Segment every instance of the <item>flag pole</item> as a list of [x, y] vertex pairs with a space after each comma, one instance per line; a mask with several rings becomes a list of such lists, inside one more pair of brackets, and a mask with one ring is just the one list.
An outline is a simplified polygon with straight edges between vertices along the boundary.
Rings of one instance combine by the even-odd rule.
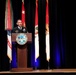
[[9, 60], [10, 66], [9, 65], [9, 70], [11, 70], [11, 60]]
[[35, 70], [37, 70], [37, 67], [35, 65]]
[[50, 68], [50, 64], [48, 60], [48, 71]]
[[[35, 70], [37, 70], [37, 68], [35, 64]], [[36, 61], [34, 62], [36, 63]]]

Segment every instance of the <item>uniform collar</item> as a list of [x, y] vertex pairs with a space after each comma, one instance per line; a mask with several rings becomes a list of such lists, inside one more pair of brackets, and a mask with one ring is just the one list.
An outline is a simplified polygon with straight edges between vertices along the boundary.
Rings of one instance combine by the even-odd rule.
[[18, 25], [18, 29], [22, 30], [21, 29], [23, 28], [19, 26]]

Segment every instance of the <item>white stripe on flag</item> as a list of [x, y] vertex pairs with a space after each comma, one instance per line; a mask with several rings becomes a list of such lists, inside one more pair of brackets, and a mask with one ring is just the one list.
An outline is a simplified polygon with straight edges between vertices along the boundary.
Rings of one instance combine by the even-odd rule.
[[50, 50], [49, 39], [49, 31], [46, 35], [46, 56], [48, 62], [50, 58]]
[[[38, 33], [38, 29], [36, 29], [37, 26], [38, 28], [38, 25], [36, 25], [35, 28], [35, 63], [36, 61], [36, 60], [39, 56], [39, 38]], [[37, 32], [37, 33], [36, 34], [36, 32]]]
[[35, 62], [36, 60], [39, 56], [39, 41], [38, 34], [36, 34], [35, 37]]

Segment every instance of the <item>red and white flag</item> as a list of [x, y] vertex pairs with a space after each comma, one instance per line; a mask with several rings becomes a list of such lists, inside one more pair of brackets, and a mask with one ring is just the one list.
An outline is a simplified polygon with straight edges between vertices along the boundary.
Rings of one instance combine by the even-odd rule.
[[35, 17], [35, 63], [36, 61], [36, 60], [39, 56], [39, 41], [38, 28], [38, 0], [36, 0], [36, 4]]
[[22, 0], [22, 14], [21, 18], [22, 18], [23, 27], [26, 27], [25, 18], [25, 9], [24, 4], [24, 0]]
[[48, 0], [46, 0], [46, 58], [49, 63], [50, 57], [50, 47], [49, 34], [49, 15], [48, 4]]

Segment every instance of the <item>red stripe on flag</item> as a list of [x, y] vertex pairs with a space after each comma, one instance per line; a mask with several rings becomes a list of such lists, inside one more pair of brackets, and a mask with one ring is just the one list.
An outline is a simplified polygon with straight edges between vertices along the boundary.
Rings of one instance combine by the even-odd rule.
[[7, 43], [10, 48], [12, 49], [12, 47], [10, 42], [7, 38]]

